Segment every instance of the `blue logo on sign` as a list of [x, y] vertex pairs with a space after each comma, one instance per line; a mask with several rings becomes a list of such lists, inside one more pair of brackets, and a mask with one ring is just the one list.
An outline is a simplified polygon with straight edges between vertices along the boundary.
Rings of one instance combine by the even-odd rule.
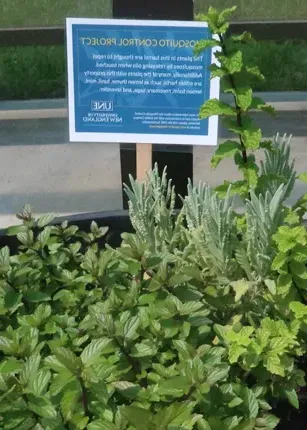
[[111, 101], [91, 101], [91, 110], [94, 111], [113, 111], [113, 102]]

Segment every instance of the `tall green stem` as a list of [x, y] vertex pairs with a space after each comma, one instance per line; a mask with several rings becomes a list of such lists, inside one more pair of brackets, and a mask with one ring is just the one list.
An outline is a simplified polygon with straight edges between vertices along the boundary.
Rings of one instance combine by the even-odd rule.
[[[238, 104], [237, 99], [235, 95], [237, 91], [237, 88], [233, 74], [229, 73], [228, 74], [229, 80], [232, 88], [234, 91], [234, 95], [233, 93], [234, 98], [236, 113], [236, 120], [239, 127], [242, 128], [243, 124], [243, 120], [242, 111], [241, 107]], [[239, 133], [239, 137], [241, 148], [241, 152], [244, 163], [247, 167], [248, 161], [247, 152], [241, 133]], [[218, 36], [221, 44], [221, 48], [224, 55], [226, 58], [228, 55], [228, 53], [226, 45], [224, 38], [222, 34], [219, 34]]]

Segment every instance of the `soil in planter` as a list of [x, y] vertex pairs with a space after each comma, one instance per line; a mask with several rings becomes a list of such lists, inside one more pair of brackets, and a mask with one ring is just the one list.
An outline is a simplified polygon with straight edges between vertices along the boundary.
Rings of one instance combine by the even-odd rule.
[[303, 401], [301, 399], [300, 404], [300, 409], [298, 410], [294, 409], [290, 404], [285, 402], [280, 403], [276, 409], [274, 410], [274, 414], [280, 418], [281, 420], [278, 426], [277, 425], [277, 430], [291, 430], [289, 429], [298, 430], [303, 430], [307, 429], [307, 400]]

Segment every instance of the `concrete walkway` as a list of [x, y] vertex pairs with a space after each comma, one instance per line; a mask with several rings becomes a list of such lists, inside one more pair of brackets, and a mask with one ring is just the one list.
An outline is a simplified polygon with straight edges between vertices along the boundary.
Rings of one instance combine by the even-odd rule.
[[102, 210], [122, 210], [121, 178], [119, 144], [68, 144], [67, 120], [55, 119], [38, 120], [0, 121], [0, 228], [16, 222], [14, 214], [20, 211], [25, 203], [30, 203], [34, 208], [36, 213], [56, 212], [60, 215]]
[[[6, 102], [0, 104], [0, 228], [15, 223], [14, 214], [22, 209], [25, 203], [31, 203], [37, 213], [55, 212], [61, 215], [102, 210], [118, 210], [122, 208], [122, 192], [119, 144], [68, 143], [68, 123], [65, 117], [19, 120], [1, 120], [1, 112], [14, 111], [26, 111], [24, 102], [18, 103]], [[263, 130], [266, 137], [271, 138], [276, 132], [292, 134], [296, 137], [292, 141], [293, 155], [297, 161], [296, 167], [298, 171], [307, 171], [307, 111], [305, 107], [306, 95], [299, 97], [288, 106], [290, 111], [280, 110], [277, 120], [258, 113], [255, 118]], [[219, 184], [226, 180], [236, 179], [238, 175], [232, 162], [224, 162], [215, 172], [210, 169], [210, 159], [215, 148], [205, 147], [194, 147], [194, 181], [204, 180], [213, 185]], [[62, 101], [43, 101], [35, 106], [35, 110], [65, 109]], [[297, 199], [302, 193], [307, 192], [307, 187], [301, 184], [297, 184], [292, 200]], [[293, 103], [300, 103], [301, 111], [293, 111]], [[227, 137], [227, 133], [221, 126], [220, 131], [221, 138]], [[183, 147], [184, 150], [191, 151], [192, 147]]]

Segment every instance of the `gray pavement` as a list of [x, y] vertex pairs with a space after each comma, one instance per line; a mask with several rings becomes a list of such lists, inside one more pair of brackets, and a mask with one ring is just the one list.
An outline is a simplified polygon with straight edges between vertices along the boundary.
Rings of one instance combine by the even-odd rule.
[[[119, 144], [68, 143], [68, 127], [67, 118], [57, 119], [9, 120], [0, 121], [0, 228], [15, 223], [14, 214], [19, 211], [25, 203], [31, 203], [37, 213], [55, 212], [61, 215], [101, 210], [117, 210], [122, 208], [122, 195]], [[276, 132], [293, 134], [292, 151], [297, 161], [297, 171], [307, 171], [307, 112], [282, 111], [276, 119], [260, 114], [254, 116], [263, 129], [265, 137], [272, 137]], [[225, 161], [213, 172], [210, 167], [210, 158], [215, 149], [208, 147], [194, 147], [194, 181], [204, 180], [214, 186], [226, 180], [235, 179], [239, 176], [231, 162]], [[293, 201], [307, 190], [305, 185], [297, 183], [293, 197]], [[221, 126], [220, 131], [221, 138], [227, 137], [227, 133]], [[191, 146], [184, 149], [191, 150]]]
[[26, 121], [0, 121], [0, 228], [16, 222], [14, 214], [21, 210], [24, 204], [29, 203], [34, 207], [36, 213], [54, 212], [60, 215], [102, 210], [118, 210], [122, 208], [121, 178], [119, 144], [96, 144], [92, 143], [68, 144], [67, 120], [28, 120]]

